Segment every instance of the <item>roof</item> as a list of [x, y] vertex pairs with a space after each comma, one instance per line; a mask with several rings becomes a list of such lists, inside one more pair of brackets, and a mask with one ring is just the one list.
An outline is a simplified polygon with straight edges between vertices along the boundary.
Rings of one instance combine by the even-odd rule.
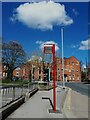
[[[76, 57], [72, 56], [67, 58], [65, 56], [64, 59], [69, 59], [73, 58], [77, 60], [79, 63], [79, 61]], [[57, 57], [59, 58], [56, 59], [63, 59], [61, 58]]]

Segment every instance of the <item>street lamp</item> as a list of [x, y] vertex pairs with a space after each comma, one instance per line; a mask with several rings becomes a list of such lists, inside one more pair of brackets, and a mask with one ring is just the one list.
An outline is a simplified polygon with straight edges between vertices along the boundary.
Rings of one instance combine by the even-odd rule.
[[64, 74], [64, 56], [63, 58], [64, 54], [63, 44], [64, 38], [64, 28], [62, 26], [61, 30], [61, 34], [62, 46], [62, 71], [63, 83], [63, 89], [65, 89], [65, 85]]

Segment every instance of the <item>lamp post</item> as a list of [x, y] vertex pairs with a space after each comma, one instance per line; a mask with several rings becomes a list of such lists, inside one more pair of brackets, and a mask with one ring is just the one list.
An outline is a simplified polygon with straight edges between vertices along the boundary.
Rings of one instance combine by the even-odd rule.
[[62, 26], [61, 30], [61, 34], [62, 46], [62, 72], [63, 84], [63, 89], [65, 89], [65, 85], [64, 74], [64, 56], [63, 58], [64, 54], [63, 44], [64, 38], [64, 28]]

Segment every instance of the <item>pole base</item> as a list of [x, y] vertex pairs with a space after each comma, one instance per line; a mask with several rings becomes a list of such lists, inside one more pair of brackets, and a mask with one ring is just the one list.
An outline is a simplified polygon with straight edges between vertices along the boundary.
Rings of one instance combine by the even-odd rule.
[[61, 88], [64, 89], [65, 89], [65, 87]]
[[63, 113], [61, 111], [57, 109], [55, 112], [53, 109], [49, 109], [49, 113], [60, 113], [58, 114]]

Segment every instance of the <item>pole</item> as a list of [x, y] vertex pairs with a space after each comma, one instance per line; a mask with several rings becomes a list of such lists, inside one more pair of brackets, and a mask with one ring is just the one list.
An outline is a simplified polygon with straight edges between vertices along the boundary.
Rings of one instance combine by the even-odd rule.
[[53, 100], [54, 110], [53, 108], [54, 112], [56, 112], [56, 71], [55, 58], [55, 45], [53, 45]]
[[49, 83], [50, 81], [50, 68], [48, 68], [49, 72]]
[[87, 78], [87, 58], [85, 58], [86, 60], [86, 80]]
[[63, 46], [64, 34], [64, 28], [61, 28], [61, 32], [62, 44], [62, 71], [63, 83], [63, 90], [65, 88], [65, 84], [64, 77], [64, 56], [63, 58], [64, 54], [63, 56], [64, 52]]

